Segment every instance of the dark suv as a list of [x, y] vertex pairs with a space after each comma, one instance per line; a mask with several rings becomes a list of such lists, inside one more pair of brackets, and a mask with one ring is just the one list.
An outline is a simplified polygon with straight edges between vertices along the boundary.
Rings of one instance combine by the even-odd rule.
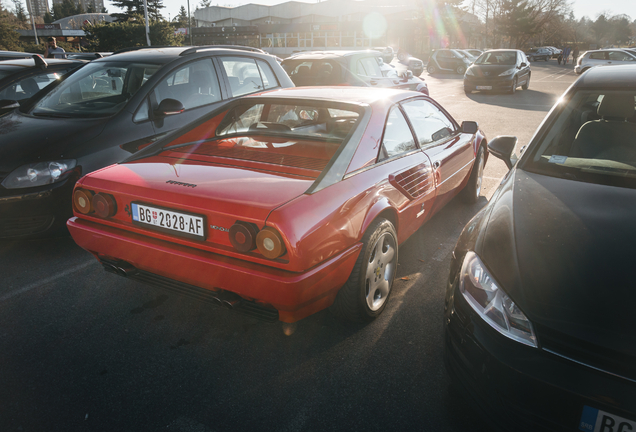
[[140, 148], [193, 121], [232, 98], [269, 89], [295, 86], [273, 56], [243, 50], [202, 46], [198, 47], [136, 48], [118, 52], [109, 57], [92, 61], [54, 85], [44, 96], [34, 98], [27, 104], [0, 118], [0, 238], [35, 236], [63, 226], [71, 213], [71, 196], [74, 184], [82, 175], [122, 160]]
[[405, 71], [399, 76], [385, 76], [381, 70], [383, 63], [380, 52], [376, 51], [331, 51], [317, 52], [300, 53], [284, 60], [281, 64], [296, 86], [323, 86], [344, 85], [387, 88], [397, 88], [418, 91], [428, 95], [428, 89], [426, 83], [421, 79], [413, 76], [413, 72]]

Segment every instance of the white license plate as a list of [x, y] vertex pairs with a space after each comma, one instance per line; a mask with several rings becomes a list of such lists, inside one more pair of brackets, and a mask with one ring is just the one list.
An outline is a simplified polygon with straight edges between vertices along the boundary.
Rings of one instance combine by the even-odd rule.
[[636, 421], [629, 420], [613, 414], [594, 408], [585, 405], [583, 411], [579, 425], [579, 430], [586, 432], [617, 431], [625, 432], [630, 431], [636, 431]]
[[492, 86], [476, 86], [476, 89], [479, 90], [492, 90]]
[[131, 203], [132, 211], [132, 222], [151, 227], [161, 231], [174, 233], [188, 237], [192, 237], [203, 240], [205, 239], [205, 222], [204, 217], [166, 209], [135, 203]]

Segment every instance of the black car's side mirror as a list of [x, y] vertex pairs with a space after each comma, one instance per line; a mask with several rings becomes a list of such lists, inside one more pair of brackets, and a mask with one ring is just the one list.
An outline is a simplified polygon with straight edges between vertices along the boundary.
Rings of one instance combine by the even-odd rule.
[[499, 159], [503, 160], [506, 165], [511, 170], [517, 159], [514, 153], [517, 141], [517, 136], [499, 136], [496, 137], [488, 143], [488, 148], [489, 152]]
[[519, 68], [523, 68], [527, 66], [528, 65], [524, 62], [522, 62], [521, 64], [520, 62]]
[[155, 115], [159, 117], [163, 117], [182, 113], [185, 109], [183, 105], [180, 101], [173, 99], [168, 98], [161, 101], [158, 107], [154, 112]]
[[461, 129], [463, 133], [474, 134], [478, 131], [479, 127], [478, 128], [478, 123], [474, 121], [463, 121], [461, 125]]
[[14, 100], [0, 100], [0, 109], [4, 110], [8, 110], [16, 108], [19, 108], [20, 106], [19, 102]]

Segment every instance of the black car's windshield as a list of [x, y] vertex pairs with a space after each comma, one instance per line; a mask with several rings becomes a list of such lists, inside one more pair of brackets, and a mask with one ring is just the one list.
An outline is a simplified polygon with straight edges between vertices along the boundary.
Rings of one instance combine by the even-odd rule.
[[480, 65], [515, 65], [517, 60], [517, 55], [516, 51], [490, 51], [482, 54], [475, 62], [475, 64]]
[[11, 75], [14, 71], [12, 70], [0, 70], [0, 79], [2, 79], [6, 77], [7, 76]]
[[524, 160], [522, 168], [537, 173], [587, 182], [636, 188], [636, 91], [577, 90], [568, 100], [562, 102], [563, 107], [553, 113], [550, 129], [538, 141], [533, 144], [529, 154]]
[[111, 62], [95, 62], [86, 65], [72, 75], [38, 102], [30, 112], [36, 116], [63, 117], [104, 117], [113, 115], [120, 111], [126, 103], [160, 67], [160, 65], [123, 62], [113, 61]]

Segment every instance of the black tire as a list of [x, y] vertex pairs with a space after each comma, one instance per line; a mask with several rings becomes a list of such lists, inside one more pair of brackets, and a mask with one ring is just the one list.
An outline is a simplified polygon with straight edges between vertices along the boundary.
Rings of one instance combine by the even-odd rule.
[[532, 76], [529, 74], [526, 81], [522, 86], [522, 88], [524, 91], [529, 89], [530, 77]]
[[518, 81], [516, 75], [513, 79], [512, 83], [511, 88], [509, 91], [510, 94], [514, 94], [516, 92], [517, 84]]
[[530, 56], [529, 58], [528, 56], [528, 60], [531, 62], [534, 62], [535, 61], [534, 57]]
[[363, 246], [349, 278], [338, 293], [334, 302], [330, 309], [333, 314], [343, 319], [358, 322], [370, 321], [378, 317], [387, 304], [397, 269], [398, 253], [397, 235], [393, 224], [385, 219], [378, 219], [369, 226], [362, 239]]
[[483, 173], [485, 162], [485, 151], [483, 146], [480, 146], [475, 161], [472, 171], [467, 184], [462, 191], [462, 199], [465, 203], [472, 204], [476, 203], [480, 199], [483, 180]]
[[461, 65], [458, 65], [456, 69], [456, 73], [462, 75], [464, 74], [466, 70], [465, 66]]
[[427, 70], [428, 74], [433, 74], [437, 72], [437, 68], [433, 64], [429, 64], [427, 67]]

